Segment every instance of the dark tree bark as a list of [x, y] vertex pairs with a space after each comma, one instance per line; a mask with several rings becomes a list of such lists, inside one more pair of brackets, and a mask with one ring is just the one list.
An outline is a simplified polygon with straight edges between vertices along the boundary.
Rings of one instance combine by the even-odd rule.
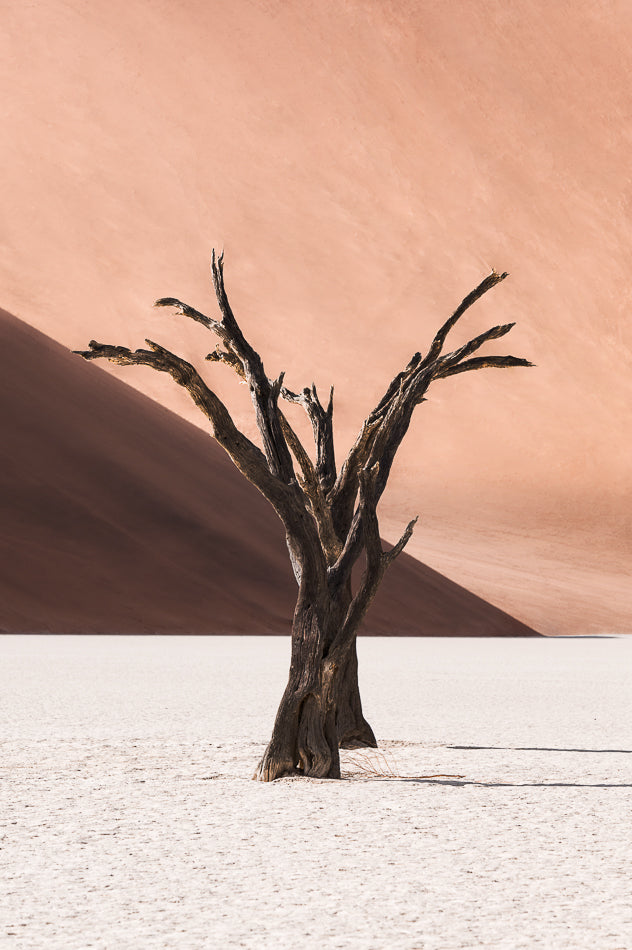
[[[91, 342], [87, 351], [76, 351], [87, 360], [103, 358], [122, 365], [145, 365], [170, 374], [188, 393], [210, 422], [212, 435], [231, 457], [236, 466], [270, 502], [285, 526], [287, 547], [299, 590], [292, 626], [292, 643], [289, 679], [278, 710], [270, 742], [254, 776], [266, 782], [288, 774], [335, 778], [340, 776], [339, 748], [376, 747], [375, 737], [361, 710], [355, 637], [386, 570], [407, 544], [417, 519], [411, 520], [398, 543], [388, 553], [382, 550], [376, 508], [386, 486], [395, 455], [407, 431], [415, 407], [423, 401], [431, 381], [486, 367], [532, 366], [527, 360], [506, 356], [472, 357], [483, 344], [507, 334], [514, 324], [494, 327], [448, 355], [441, 355], [448, 332], [471, 305], [508, 275], [492, 272], [465, 299], [437, 333], [425, 357], [416, 352], [405, 369], [393, 379], [379, 403], [369, 415], [339, 472], [335, 463], [333, 432], [333, 388], [326, 407], [321, 404], [314, 384], [295, 394], [283, 386], [284, 374], [269, 380], [259, 355], [246, 340], [231, 309], [224, 285], [223, 258], [213, 252], [211, 270], [221, 319], [213, 319], [174, 298], [161, 298], [155, 306], [169, 306], [211, 330], [221, 341], [205, 359], [229, 365], [248, 384], [264, 452], [236, 428], [228, 410], [191, 364], [149, 339], [145, 351]], [[280, 398], [303, 407], [311, 423], [316, 447], [314, 462], [278, 405]], [[366, 564], [358, 586], [352, 584], [352, 569], [361, 556]]]

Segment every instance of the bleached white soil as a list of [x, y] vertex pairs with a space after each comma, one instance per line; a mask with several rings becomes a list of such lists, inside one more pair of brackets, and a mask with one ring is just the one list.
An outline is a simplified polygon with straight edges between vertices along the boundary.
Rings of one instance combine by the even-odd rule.
[[343, 754], [343, 781], [287, 779], [265, 786], [249, 779], [267, 739], [286, 675], [290, 642], [284, 638], [83, 638], [5, 637], [0, 640], [1, 785], [0, 946], [12, 948], [278, 948], [507, 948], [632, 949], [632, 638], [540, 640], [386, 639], [360, 641], [361, 683], [365, 709], [384, 752]]

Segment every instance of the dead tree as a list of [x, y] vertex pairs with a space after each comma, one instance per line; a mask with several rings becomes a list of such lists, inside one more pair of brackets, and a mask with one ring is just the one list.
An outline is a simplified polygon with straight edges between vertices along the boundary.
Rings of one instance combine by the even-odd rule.
[[[206, 359], [227, 364], [248, 384], [264, 451], [236, 427], [228, 410], [191, 364], [153, 341], [146, 339], [147, 349], [131, 350], [90, 341], [88, 351], [77, 351], [87, 360], [104, 358], [121, 365], [144, 365], [171, 375], [188, 393], [210, 422], [212, 434], [243, 474], [273, 506], [285, 528], [287, 545], [299, 592], [293, 619], [289, 679], [278, 710], [270, 741], [254, 776], [265, 782], [296, 772], [306, 776], [338, 778], [340, 774], [339, 748], [376, 747], [376, 739], [362, 712], [357, 673], [356, 634], [386, 570], [408, 543], [417, 519], [411, 520], [395, 547], [385, 552], [381, 545], [376, 508], [387, 483], [395, 455], [407, 431], [416, 406], [423, 401], [431, 381], [488, 367], [532, 366], [527, 360], [509, 356], [473, 356], [483, 344], [507, 334], [514, 324], [496, 326], [446, 355], [442, 355], [447, 334], [471, 305], [508, 275], [493, 271], [464, 300], [436, 334], [426, 355], [416, 352], [404, 370], [393, 379], [379, 403], [368, 416], [339, 471], [336, 466], [332, 423], [333, 387], [324, 407], [313, 384], [296, 394], [283, 386], [284, 374], [270, 380], [261, 359], [244, 336], [230, 306], [224, 284], [223, 256], [212, 255], [212, 276], [221, 319], [211, 318], [175, 298], [161, 298], [155, 306], [170, 307], [207, 328], [220, 339]], [[280, 399], [301, 405], [310, 419], [315, 441], [315, 462], [310, 456], [279, 406]], [[359, 584], [352, 584], [352, 568], [362, 556], [365, 567]]]

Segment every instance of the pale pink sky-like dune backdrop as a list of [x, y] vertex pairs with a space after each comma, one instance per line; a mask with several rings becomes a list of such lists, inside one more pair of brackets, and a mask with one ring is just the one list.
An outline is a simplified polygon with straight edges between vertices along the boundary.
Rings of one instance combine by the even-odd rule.
[[[196, 362], [251, 436], [255, 427], [247, 394], [226, 368], [202, 362], [215, 342], [204, 329], [151, 306], [156, 297], [174, 296], [215, 315], [209, 263], [212, 246], [225, 249], [226, 284], [236, 315], [272, 377], [285, 370], [289, 388], [336, 386], [335, 419], [339, 462], [390, 379], [425, 345], [465, 294], [494, 267], [512, 275], [468, 312], [453, 339], [455, 346], [497, 323], [518, 322], [493, 351], [530, 358], [537, 368], [469, 374], [437, 382], [415, 417], [381, 506], [382, 534], [393, 542], [411, 516], [421, 514], [408, 553], [543, 634], [630, 632], [632, 353], [632, 68], [632, 5], [622, 2], [404, 2], [142, 0], [138, 1], [5, 3], [0, 16], [2, 95], [0, 278], [4, 367], [0, 389], [12, 439], [4, 444], [5, 551], [6, 629], [24, 630], [24, 604], [33, 599], [27, 564], [37, 565], [42, 600], [30, 619], [42, 629], [53, 611], [44, 591], [61, 590], [52, 561], [81, 562], [82, 539], [100, 537], [100, 560], [71, 603], [79, 623], [100, 586], [116, 598], [125, 565], [118, 542], [134, 510], [128, 553], [138, 590], [156, 574], [142, 559], [143, 512], [148, 525], [147, 558], [167, 543], [163, 571], [175, 579], [147, 627], [203, 624], [203, 601], [183, 619], [177, 605], [209, 590], [196, 574], [194, 552], [210, 555], [216, 538], [235, 544], [231, 557], [247, 576], [230, 582], [253, 598], [242, 623], [265, 604], [262, 632], [275, 628], [275, 604], [238, 544], [282, 567], [284, 552], [271, 554], [272, 519], [222, 456], [162, 407], [199, 426], [205, 421], [172, 380], [147, 370], [106, 369], [160, 404], [156, 407], [55, 346], [82, 349], [90, 339], [138, 347], [147, 335]], [[393, 582], [394, 620], [411, 633], [426, 583], [440, 581], [409, 558]], [[231, 535], [230, 507], [208, 517], [219, 484], [221, 503], [253, 513], [252, 538]], [[464, 592], [444, 590], [453, 617], [475, 609]], [[234, 603], [226, 590], [216, 614], [229, 631]], [[373, 624], [388, 626], [388, 603], [383, 600]], [[114, 486], [121, 505], [108, 508], [106, 487]], [[165, 512], [165, 535], [150, 535]], [[190, 469], [176, 475], [190, 448]], [[123, 631], [125, 615], [109, 617]]]

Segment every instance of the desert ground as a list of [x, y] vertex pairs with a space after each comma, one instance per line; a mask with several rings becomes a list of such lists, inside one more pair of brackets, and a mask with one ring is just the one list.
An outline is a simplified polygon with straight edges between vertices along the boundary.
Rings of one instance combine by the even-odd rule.
[[267, 740], [286, 675], [290, 640], [282, 637], [6, 637], [0, 638], [2, 765], [1, 945], [18, 950], [109, 950], [112, 946], [153, 948], [243, 947], [462, 950], [489, 946], [506, 950], [629, 950], [632, 930], [629, 866], [632, 832], [628, 818], [632, 772], [632, 640], [628, 638], [370, 638], [358, 643], [364, 709], [378, 736], [380, 752], [344, 752], [341, 781], [288, 778], [264, 785], [249, 779]]

